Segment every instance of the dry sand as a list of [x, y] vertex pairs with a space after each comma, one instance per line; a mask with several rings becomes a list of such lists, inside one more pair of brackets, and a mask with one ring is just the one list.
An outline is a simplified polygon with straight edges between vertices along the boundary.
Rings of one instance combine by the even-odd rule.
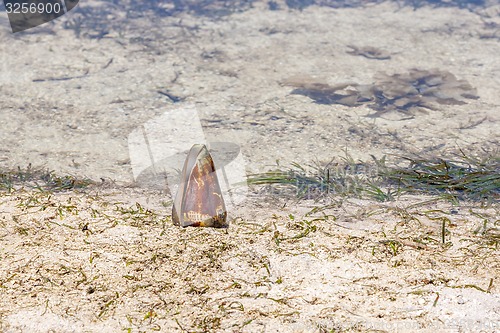
[[[86, 30], [76, 11], [46, 25], [14, 36], [3, 19], [0, 32], [2, 63], [0, 75], [0, 166], [5, 170], [29, 164], [105, 182], [77, 191], [52, 193], [26, 188], [0, 194], [0, 330], [7, 332], [144, 332], [156, 331], [221, 332], [497, 332], [500, 328], [500, 271], [498, 246], [499, 208], [497, 201], [485, 207], [473, 201], [454, 204], [431, 197], [406, 195], [387, 203], [350, 198], [334, 198], [336, 203], [322, 213], [306, 214], [319, 204], [310, 200], [296, 201], [251, 190], [247, 199], [229, 212], [232, 225], [226, 230], [173, 227], [170, 218], [169, 193], [134, 183], [127, 141], [130, 132], [171, 109], [194, 104], [208, 141], [229, 141], [240, 145], [248, 174], [268, 170], [280, 159], [280, 163], [326, 161], [347, 153], [356, 159], [416, 153], [443, 157], [460, 149], [477, 156], [498, 152], [500, 61], [499, 6], [475, 12], [457, 8], [408, 8], [391, 3], [339, 9], [311, 6], [301, 11], [287, 9], [283, 2], [277, 11], [270, 11], [266, 2], [256, 2], [252, 9], [215, 19], [180, 13], [177, 17], [146, 16], [130, 18], [107, 2], [89, 1], [78, 6], [103, 6], [110, 11], [105, 18], [106, 33]], [[372, 119], [369, 106], [319, 105], [306, 96], [290, 94], [293, 88], [281, 84], [291, 77], [312, 77], [332, 85], [348, 82], [370, 84], [377, 73], [405, 73], [412, 68], [445, 70], [475, 86], [479, 98], [460, 105], [444, 105], [410, 116], [394, 111]], [[351, 54], [349, 45], [375, 47], [389, 53], [391, 59], [379, 60]], [[441, 241], [443, 219], [448, 219], [444, 245]], [[177, 104], [158, 90], [183, 99]]]

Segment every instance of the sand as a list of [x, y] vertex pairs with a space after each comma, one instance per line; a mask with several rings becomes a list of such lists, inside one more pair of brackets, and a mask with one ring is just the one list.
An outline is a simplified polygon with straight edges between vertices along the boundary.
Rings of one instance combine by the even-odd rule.
[[[12, 192], [0, 191], [0, 331], [9, 332], [112, 332], [120, 331], [257, 332], [480, 332], [498, 332], [500, 325], [498, 228], [499, 205], [495, 200], [488, 205], [470, 201], [454, 203], [428, 195], [403, 195], [390, 202], [334, 196], [328, 209], [313, 214], [309, 212], [326, 201], [296, 200], [279, 191], [273, 193], [266, 187], [250, 187], [241, 198], [230, 197], [229, 229], [174, 227], [170, 218], [172, 189], [161, 179], [137, 179], [137, 152], [130, 143], [130, 133], [155, 130], [159, 138], [167, 137], [186, 148], [200, 135], [207, 142], [225, 142], [227, 147], [238, 147], [238, 164], [226, 165], [226, 171], [243, 170], [247, 174], [267, 171], [279, 164], [325, 162], [347, 155], [362, 161], [413, 154], [425, 156], [452, 156], [461, 150], [475, 157], [498, 153], [500, 52], [498, 6], [472, 10], [456, 8], [413, 8], [386, 2], [351, 8], [306, 7], [302, 10], [290, 9], [280, 1], [278, 10], [269, 10], [268, 2], [255, 2], [250, 9], [213, 19], [185, 12], [172, 17], [135, 15], [107, 2], [89, 1], [58, 20], [23, 33], [11, 34], [6, 19], [1, 19], [0, 124], [0, 167], [4, 170], [34, 166], [96, 181], [96, 185], [69, 191], [42, 191], [19, 183]], [[320, 81], [332, 86], [349, 82], [371, 84], [379, 73], [406, 73], [413, 68], [446, 71], [476, 88], [478, 99], [464, 99], [463, 105], [439, 105], [409, 115], [396, 110], [375, 118], [368, 103], [357, 106], [315, 104], [308, 96], [292, 94], [289, 78]], [[172, 119], [172, 111], [194, 109], [198, 121], [180, 129], [159, 119]], [[181, 168], [182, 158], [152, 150], [151, 157], [162, 166]], [[379, 60], [352, 53], [351, 46], [379, 48], [391, 57]], [[98, 8], [103, 13], [92, 30], [87, 26], [83, 9]], [[442, 243], [442, 221], [448, 224]]]

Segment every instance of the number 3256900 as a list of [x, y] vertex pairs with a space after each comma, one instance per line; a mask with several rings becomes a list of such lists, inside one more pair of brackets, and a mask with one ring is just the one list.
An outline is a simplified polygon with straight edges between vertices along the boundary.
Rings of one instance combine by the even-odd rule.
[[44, 13], [49, 14], [56, 13], [56, 14], [61, 12], [62, 8], [60, 3], [22, 3], [16, 2], [14, 3], [6, 3], [5, 5], [7, 13], [24, 14], [30, 13], [33, 14], [37, 13], [41, 14]]

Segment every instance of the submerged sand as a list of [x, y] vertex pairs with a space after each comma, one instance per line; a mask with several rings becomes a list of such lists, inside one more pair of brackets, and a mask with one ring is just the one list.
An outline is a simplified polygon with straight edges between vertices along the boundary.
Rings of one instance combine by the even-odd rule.
[[[215, 19], [184, 13], [175, 17], [143, 16], [127, 18], [126, 13], [106, 3], [92, 1], [78, 6], [104, 6], [109, 12], [104, 33], [77, 28], [79, 11], [25, 33], [11, 34], [2, 20], [0, 89], [1, 97], [0, 165], [3, 171], [30, 164], [80, 177], [88, 177], [102, 184], [71, 191], [46, 191], [17, 184], [13, 191], [0, 193], [0, 330], [8, 332], [173, 331], [204, 332], [329, 332], [333, 331], [440, 332], [496, 332], [500, 326], [498, 227], [499, 205], [494, 199], [489, 205], [466, 201], [452, 203], [433, 196], [404, 195], [388, 202], [335, 196], [329, 208], [310, 215], [310, 211], [326, 202], [299, 201], [251, 187], [247, 198], [231, 208], [229, 229], [175, 228], [170, 221], [171, 197], [167, 188], [150, 186], [151, 182], [135, 182], [128, 139], [131, 132], [175, 108], [195, 107], [207, 142], [232, 142], [240, 148], [247, 174], [266, 171], [279, 164], [325, 162], [347, 155], [362, 161], [396, 155], [451, 156], [461, 150], [474, 157], [498, 153], [500, 52], [498, 6], [474, 11], [459, 8], [401, 7], [389, 2], [353, 8], [310, 7], [293, 11], [278, 1], [279, 10], [270, 10], [267, 2], [255, 2], [252, 9]], [[370, 105], [317, 104], [309, 97], [292, 92], [287, 80], [314, 80], [333, 86], [350, 82], [360, 85], [372, 84], [379, 74], [407, 73], [413, 69], [447, 71], [476, 89], [477, 99], [465, 99], [463, 104], [441, 104], [409, 114], [396, 110], [374, 117]], [[373, 47], [390, 56], [379, 59], [351, 52], [355, 48]]]

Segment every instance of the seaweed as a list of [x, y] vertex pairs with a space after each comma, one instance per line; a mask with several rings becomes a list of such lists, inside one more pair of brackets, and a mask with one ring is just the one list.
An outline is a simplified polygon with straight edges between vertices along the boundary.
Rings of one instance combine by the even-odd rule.
[[421, 192], [433, 194], [445, 193], [459, 199], [463, 198], [476, 199], [487, 199], [498, 200], [500, 197], [500, 156], [490, 156], [483, 159], [475, 158], [464, 155], [454, 160], [439, 158], [428, 159], [420, 158], [404, 158], [410, 163], [405, 167], [395, 167], [389, 168], [385, 171], [384, 176], [388, 181], [413, 192]]
[[465, 104], [464, 99], [477, 99], [476, 90], [466, 80], [459, 80], [450, 72], [438, 70], [429, 70], [411, 69], [408, 73], [388, 75], [383, 73], [376, 74], [374, 83], [366, 85], [354, 83], [345, 83], [332, 86], [321, 82], [314, 82], [311, 78], [305, 77], [301, 79], [293, 78], [286, 80], [284, 84], [296, 88], [290, 93], [307, 96], [318, 104], [339, 104], [353, 107], [365, 104], [376, 112], [368, 116], [377, 117], [391, 111], [396, 111], [413, 116], [419, 111], [436, 110], [436, 104], [453, 105]]
[[[323, 166], [319, 164], [302, 166], [297, 163], [291, 163], [291, 167], [279, 167], [272, 171], [251, 175], [248, 181], [249, 185], [277, 185], [295, 189], [295, 195], [301, 199], [318, 199], [333, 195], [338, 195], [360, 197], [367, 197], [381, 201], [393, 200], [396, 196], [405, 193], [416, 193], [441, 196], [455, 201], [468, 199], [482, 201], [497, 201], [500, 197], [500, 156], [494, 154], [481, 159], [469, 156], [463, 154], [454, 159], [448, 159], [440, 157], [427, 158], [419, 157], [403, 157], [407, 162], [407, 166], [387, 165], [385, 157], [381, 159], [373, 158], [372, 162], [353, 161], [349, 156], [336, 163], [331, 162]], [[279, 191], [284, 194], [288, 192]]]
[[35, 188], [44, 191], [50, 191], [55, 192], [83, 188], [95, 183], [91, 180], [86, 178], [79, 178], [71, 175], [59, 176], [52, 171], [41, 168], [35, 168], [30, 164], [25, 168], [18, 167], [17, 170], [0, 170], [0, 191], [3, 190], [10, 192], [17, 187]]
[[351, 50], [347, 51], [347, 53], [353, 55], [362, 56], [369, 59], [383, 60], [387, 60], [391, 58], [391, 54], [389, 52], [382, 50], [378, 48], [369, 46], [359, 47], [352, 45], [348, 45], [348, 46]]

